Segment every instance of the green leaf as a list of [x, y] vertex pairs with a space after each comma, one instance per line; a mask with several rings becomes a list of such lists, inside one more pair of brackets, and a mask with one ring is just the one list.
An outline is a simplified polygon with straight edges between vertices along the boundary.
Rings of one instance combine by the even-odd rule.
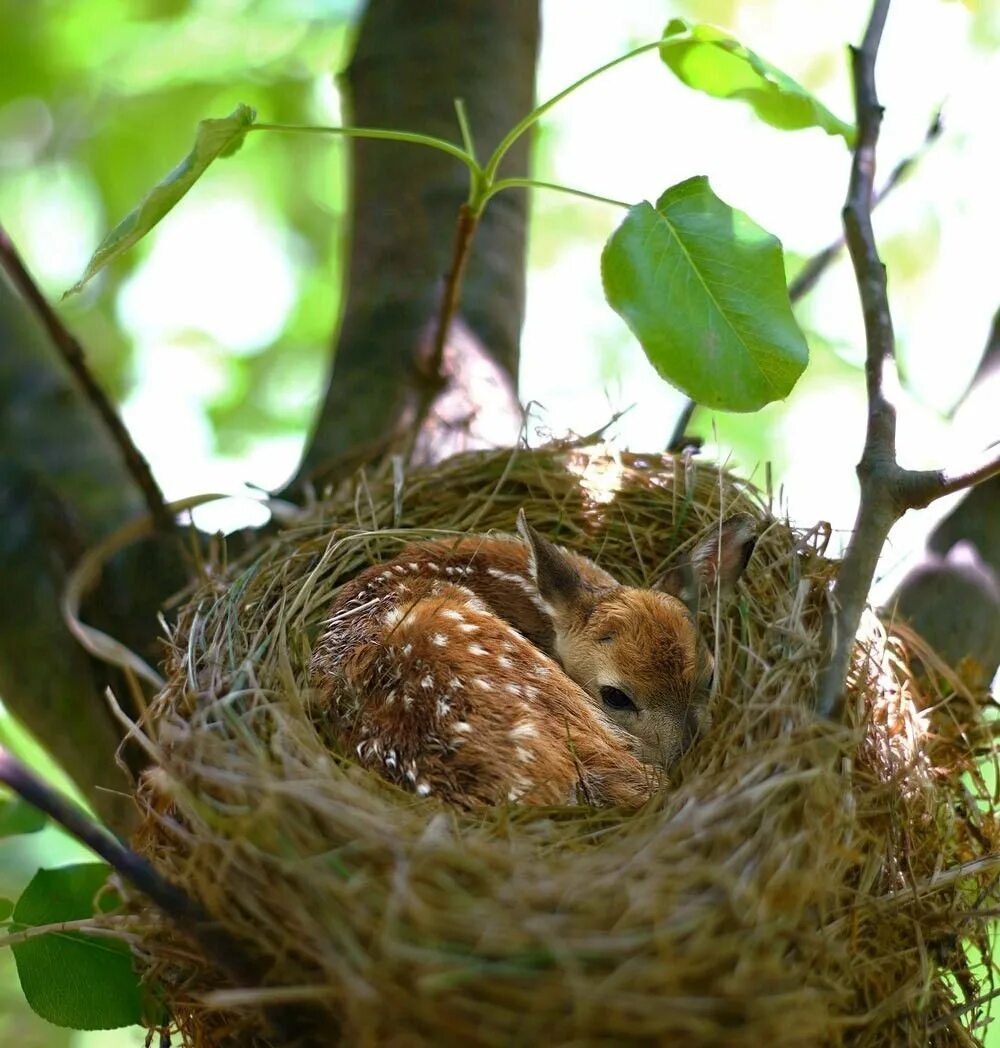
[[780, 242], [742, 213], [728, 206], [714, 194], [706, 177], [698, 175], [667, 190], [654, 207], [646, 201], [633, 207], [607, 243], [602, 256], [602, 275], [607, 302], [630, 326], [658, 373], [701, 405], [728, 411], [752, 411], [788, 394], [808, 362], [808, 346], [793, 316], [785, 282]]
[[192, 150], [171, 172], [148, 193], [137, 207], [126, 216], [104, 239], [93, 254], [80, 280], [69, 289], [63, 297], [79, 291], [99, 271], [130, 248], [151, 230], [182, 198], [207, 169], [215, 159], [232, 155], [240, 148], [246, 135], [256, 118], [255, 110], [241, 103], [228, 117], [200, 120]]
[[36, 808], [19, 798], [15, 797], [0, 798], [0, 838], [22, 834], [29, 834], [41, 830], [46, 824], [46, 816]]
[[[125, 944], [112, 938], [88, 936], [77, 932], [49, 932], [12, 946], [21, 986], [29, 1005], [38, 1015], [56, 1025], [78, 1029], [109, 1029], [139, 1023], [142, 1017], [142, 996], [138, 977], [133, 968], [130, 951]], [[14, 931], [89, 917], [95, 914], [95, 897], [106, 882], [109, 868], [102, 863], [85, 863], [51, 870], [39, 869], [13, 909]]]
[[13, 901], [0, 897], [0, 921], [6, 921], [10, 916], [13, 911]]
[[660, 51], [661, 58], [684, 84], [718, 98], [736, 98], [748, 102], [763, 121], [771, 126], [787, 131], [817, 126], [832, 135], [840, 135], [849, 146], [853, 145], [855, 130], [853, 126], [834, 115], [807, 90], [790, 77], [722, 31], [712, 26], [701, 24], [690, 26], [681, 19], [673, 19], [666, 28]]

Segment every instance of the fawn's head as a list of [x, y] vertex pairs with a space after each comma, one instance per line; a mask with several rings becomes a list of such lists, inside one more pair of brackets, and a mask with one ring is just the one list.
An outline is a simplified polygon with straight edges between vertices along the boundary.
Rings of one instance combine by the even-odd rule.
[[646, 762], [670, 767], [682, 754], [705, 724], [707, 702], [713, 682], [714, 661], [698, 625], [700, 596], [720, 590], [729, 593], [746, 566], [756, 540], [752, 518], [741, 514], [728, 519], [694, 550], [689, 560], [676, 568], [654, 589], [634, 589], [610, 581], [596, 583], [579, 570], [580, 561], [541, 537], [528, 524], [521, 512], [517, 526], [529, 549], [533, 579], [554, 628], [556, 653], [567, 674], [578, 683], [611, 721], [638, 740], [637, 755]]

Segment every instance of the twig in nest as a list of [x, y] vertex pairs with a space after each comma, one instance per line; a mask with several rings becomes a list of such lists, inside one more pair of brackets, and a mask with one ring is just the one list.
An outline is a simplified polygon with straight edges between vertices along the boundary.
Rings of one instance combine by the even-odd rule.
[[166, 506], [164, 498], [144, 457], [135, 444], [115, 408], [89, 369], [81, 344], [67, 329], [39, 289], [5, 230], [0, 226], [0, 263], [16, 288], [28, 303], [40, 321], [68, 367], [79, 383], [120, 450], [128, 470], [139, 487], [159, 529], [167, 531], [174, 529], [174, 521]]
[[[800, 301], [813, 290], [845, 246], [845, 238], [843, 233], [809, 259], [788, 286], [790, 301], [794, 304]], [[936, 111], [920, 145], [915, 151], [898, 162], [883, 186], [873, 195], [872, 207], [878, 206], [900, 184], [922, 158], [926, 152], [940, 137], [944, 128], [941, 111]], [[700, 443], [696, 438], [686, 436], [685, 432], [697, 407], [697, 402], [689, 399], [681, 412], [667, 446], [669, 452], [682, 451], [684, 447]]]
[[890, 0], [876, 0], [861, 48], [852, 49], [852, 67], [858, 130], [843, 220], [846, 239], [860, 295], [866, 335], [866, 374], [868, 417], [864, 449], [857, 470], [861, 491], [859, 507], [853, 531], [833, 589], [833, 611], [827, 616], [826, 633], [829, 655], [819, 680], [818, 710], [831, 719], [842, 714], [844, 684], [858, 626], [882, 547], [893, 524], [910, 508], [921, 508], [934, 500], [1000, 474], [1000, 454], [995, 453], [970, 469], [959, 471], [912, 471], [900, 467], [896, 458], [896, 412], [882, 385], [885, 363], [894, 364], [894, 335], [887, 294], [886, 271], [877, 253], [871, 221], [876, 148], [882, 115], [873, 77], [876, 59]]

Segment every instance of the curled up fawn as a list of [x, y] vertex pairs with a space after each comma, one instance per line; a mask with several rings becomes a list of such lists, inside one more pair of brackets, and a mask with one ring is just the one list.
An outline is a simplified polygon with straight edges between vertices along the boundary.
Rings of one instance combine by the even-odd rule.
[[551, 544], [528, 525], [522, 510], [517, 538], [480, 536], [412, 544], [391, 562], [370, 567], [341, 590], [313, 656], [310, 670], [324, 708], [361, 764], [420, 796], [432, 795], [464, 807], [500, 803], [641, 805], [660, 784], [662, 776], [707, 726], [706, 706], [713, 680], [713, 660], [698, 626], [699, 594], [730, 591], [749, 560], [755, 540], [752, 518], [740, 515], [724, 521], [654, 590], [624, 587], [590, 560]]

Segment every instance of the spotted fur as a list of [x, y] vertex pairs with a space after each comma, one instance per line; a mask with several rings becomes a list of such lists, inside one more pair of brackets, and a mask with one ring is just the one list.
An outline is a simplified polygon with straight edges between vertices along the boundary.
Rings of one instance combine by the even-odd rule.
[[[312, 659], [313, 677], [358, 762], [420, 796], [435, 796], [463, 806], [509, 802], [540, 804], [584, 803], [638, 806], [654, 791], [663, 773], [702, 728], [712, 663], [691, 609], [676, 594], [623, 587], [593, 562], [549, 544], [521, 521], [522, 540], [476, 536], [456, 542], [429, 542], [408, 547], [391, 563], [370, 567], [342, 590]], [[602, 697], [609, 686], [628, 696], [633, 710], [610, 709]], [[747, 528], [725, 524], [738, 541], [753, 548]], [[708, 551], [698, 548], [702, 563], [715, 563]], [[731, 556], [744, 567], [750, 550]]]

